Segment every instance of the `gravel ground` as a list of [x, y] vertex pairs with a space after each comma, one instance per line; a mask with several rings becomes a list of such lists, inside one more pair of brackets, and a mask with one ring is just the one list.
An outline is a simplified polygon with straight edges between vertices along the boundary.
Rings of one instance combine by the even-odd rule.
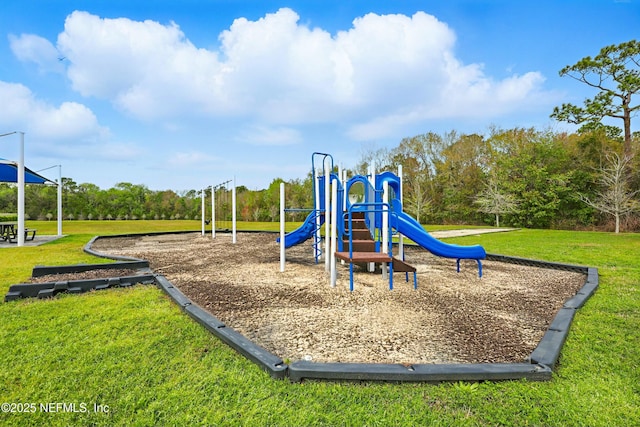
[[285, 360], [310, 360], [321, 362], [416, 363], [499, 363], [522, 362], [534, 349], [563, 302], [576, 293], [586, 280], [583, 274], [487, 261], [483, 261], [483, 278], [478, 278], [476, 261], [462, 261], [461, 272], [457, 274], [455, 260], [439, 258], [420, 248], [407, 248], [406, 261], [418, 268], [418, 290], [404, 280], [404, 273], [394, 274], [394, 291], [389, 291], [387, 281], [378, 274], [357, 271], [354, 279], [355, 289], [350, 293], [348, 265], [340, 266], [337, 287], [331, 288], [323, 264], [315, 265], [309, 241], [287, 250], [286, 272], [279, 272], [279, 247], [272, 233], [239, 233], [237, 245], [232, 244], [229, 236], [218, 233], [215, 240], [196, 233], [170, 235], [97, 239], [92, 248], [101, 252], [137, 257], [149, 261], [153, 270], [164, 275], [193, 301], [233, 328]]

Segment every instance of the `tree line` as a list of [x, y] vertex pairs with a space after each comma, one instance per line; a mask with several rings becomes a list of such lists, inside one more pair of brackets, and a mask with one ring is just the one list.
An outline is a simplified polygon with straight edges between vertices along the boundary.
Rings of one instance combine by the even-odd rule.
[[625, 157], [624, 141], [620, 138], [610, 138], [603, 129], [583, 133], [568, 134], [545, 130], [516, 128], [505, 130], [494, 128], [486, 135], [462, 134], [452, 131], [444, 134], [428, 133], [404, 139], [393, 149], [367, 150], [358, 169], [363, 170], [370, 164], [375, 164], [377, 169], [393, 169], [402, 164], [404, 177], [404, 208], [422, 223], [466, 223], [504, 225], [520, 227], [574, 229], [615, 226], [616, 221], [628, 230], [640, 229], [638, 193], [640, 189], [640, 177], [637, 156]]
[[[640, 230], [639, 206], [640, 170], [638, 156], [626, 157], [622, 138], [611, 138], [603, 129], [570, 134], [532, 128], [492, 129], [486, 135], [464, 134], [452, 131], [441, 134], [430, 132], [402, 139], [395, 148], [365, 149], [358, 164], [348, 170], [348, 174], [366, 173], [371, 165], [377, 171], [387, 170], [396, 171], [399, 164], [403, 167], [404, 209], [422, 223], [443, 223], [489, 224], [520, 227], [572, 229], [608, 227], [613, 229], [617, 213], [620, 226], [626, 230]], [[69, 178], [63, 178], [63, 220], [88, 220], [201, 219], [201, 194], [199, 190], [176, 192], [172, 190], [154, 191], [141, 184], [120, 183], [107, 190], [90, 183], [78, 184]], [[251, 190], [243, 186], [237, 188], [237, 214], [240, 221], [279, 221], [279, 185], [283, 180], [276, 177], [266, 189]], [[33, 219], [56, 219], [58, 189], [54, 186], [28, 185], [25, 192], [27, 217]], [[307, 177], [286, 181], [286, 206], [294, 208], [309, 208], [313, 206], [312, 178], [310, 172]], [[216, 189], [217, 217], [223, 220], [231, 220], [231, 189], [224, 187]], [[0, 212], [15, 212], [17, 192], [14, 184], [0, 184]], [[294, 211], [287, 220], [301, 221], [307, 213]], [[210, 215], [210, 189], [206, 189], [206, 216]]]
[[[72, 178], [62, 177], [62, 219], [69, 220], [200, 220], [202, 216], [202, 191], [193, 189], [184, 191], [165, 190], [161, 191], [151, 190], [145, 185], [122, 182], [109, 189], [102, 189], [91, 183], [76, 183]], [[255, 191], [241, 185], [236, 188], [238, 219], [242, 221], [277, 221], [279, 217], [279, 185], [282, 179], [275, 179], [267, 189]], [[25, 190], [25, 215], [27, 219], [48, 220], [57, 220], [57, 185], [26, 185]], [[311, 178], [304, 180], [292, 180], [288, 182], [288, 192], [287, 203], [299, 206], [307, 206], [311, 199]], [[215, 188], [215, 197], [216, 219], [222, 221], [231, 221], [232, 217], [231, 207], [232, 189], [228, 186]], [[0, 183], [0, 212], [13, 213], [17, 212], [17, 190], [15, 184]], [[211, 218], [211, 188], [206, 188], [205, 193], [205, 218]], [[300, 220], [301, 213], [291, 215], [291, 220]]]

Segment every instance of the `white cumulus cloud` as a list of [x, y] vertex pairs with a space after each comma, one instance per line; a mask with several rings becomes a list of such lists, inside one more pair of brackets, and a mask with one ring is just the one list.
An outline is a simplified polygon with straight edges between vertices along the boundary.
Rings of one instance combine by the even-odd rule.
[[131, 116], [150, 121], [166, 121], [192, 116], [217, 119], [235, 117], [247, 119], [264, 127], [240, 132], [238, 139], [253, 138], [256, 143], [279, 145], [300, 139], [296, 126], [319, 123], [340, 125], [354, 139], [368, 139], [392, 134], [404, 126], [427, 120], [478, 117], [494, 118], [506, 112], [521, 111], [536, 103], [554, 102], [543, 88], [544, 77], [535, 71], [498, 80], [484, 74], [482, 64], [464, 64], [455, 54], [456, 34], [447, 24], [424, 12], [417, 12], [411, 16], [367, 14], [354, 20], [351, 27], [335, 33], [301, 23], [299, 15], [287, 7], [254, 21], [239, 17], [219, 35], [219, 46], [213, 50], [195, 46], [175, 22], [165, 25], [152, 21], [135, 21], [127, 18], [109, 19], [77, 11], [68, 16], [55, 49], [36, 37], [22, 35], [19, 39], [25, 47], [20, 58], [46, 64], [54, 50], [68, 59], [67, 74], [74, 89], [84, 96], [105, 99]]
[[23, 34], [19, 36], [11, 34], [9, 37], [10, 47], [13, 53], [19, 60], [27, 62], [33, 62], [38, 65], [41, 72], [55, 72], [64, 73], [63, 57], [60, 56], [55, 46], [48, 40], [39, 36], [31, 34]]
[[115, 19], [103, 19], [85, 12], [74, 12], [66, 19], [64, 32], [58, 36], [58, 47], [69, 61], [68, 74], [74, 89], [82, 94], [110, 100], [119, 108], [137, 117], [148, 119], [184, 114], [207, 112], [211, 98], [216, 96], [216, 77], [220, 68], [216, 53], [194, 47], [175, 24], [165, 26], [153, 21], [136, 22], [125, 18]]
[[21, 84], [0, 81], [0, 97], [3, 101], [0, 105], [0, 125], [15, 127], [22, 129], [35, 137], [51, 141], [61, 140], [78, 142], [86, 139], [96, 140], [108, 134], [108, 129], [100, 125], [94, 113], [84, 105], [74, 102], [65, 102], [58, 106], [52, 105], [37, 99], [27, 87]]

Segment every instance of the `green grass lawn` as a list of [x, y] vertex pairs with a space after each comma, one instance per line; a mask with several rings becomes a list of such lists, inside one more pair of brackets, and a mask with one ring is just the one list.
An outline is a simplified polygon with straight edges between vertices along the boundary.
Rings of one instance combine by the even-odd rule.
[[[349, 383], [308, 381], [298, 384], [275, 380], [196, 324], [155, 287], [145, 286], [63, 296], [50, 300], [24, 300], [0, 304], [0, 403], [14, 403], [0, 412], [0, 426], [81, 425], [293, 425], [574, 426], [631, 426], [640, 424], [640, 235], [534, 230], [520, 231], [482, 235], [448, 240], [460, 244], [483, 244], [488, 252], [599, 267], [601, 287], [576, 316], [552, 381], [539, 383], [526, 381], [429, 384]], [[93, 235], [157, 231], [200, 230], [198, 221], [81, 221], [64, 223], [66, 237], [42, 246], [0, 249], [0, 294], [5, 295], [10, 285], [29, 279], [32, 266], [102, 261], [82, 253], [82, 247]], [[55, 234], [55, 222], [28, 222], [27, 227], [38, 229], [38, 234]], [[239, 229], [278, 229], [278, 224], [240, 224]]]

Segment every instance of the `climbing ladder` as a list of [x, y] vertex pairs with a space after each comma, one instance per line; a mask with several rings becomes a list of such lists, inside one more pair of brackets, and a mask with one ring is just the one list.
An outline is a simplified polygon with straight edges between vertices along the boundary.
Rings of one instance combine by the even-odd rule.
[[407, 281], [409, 272], [413, 272], [414, 284], [414, 289], [417, 289], [417, 279], [416, 268], [397, 258], [392, 255], [391, 250], [387, 253], [382, 252], [380, 242], [375, 240], [367, 224], [365, 212], [361, 211], [350, 211], [345, 215], [344, 222], [344, 231], [342, 242], [342, 251], [335, 252], [335, 257], [350, 264], [350, 290], [353, 291], [353, 268], [354, 264], [365, 265], [368, 263], [380, 263], [388, 265], [389, 269], [389, 289], [393, 290], [393, 272], [405, 272]]

